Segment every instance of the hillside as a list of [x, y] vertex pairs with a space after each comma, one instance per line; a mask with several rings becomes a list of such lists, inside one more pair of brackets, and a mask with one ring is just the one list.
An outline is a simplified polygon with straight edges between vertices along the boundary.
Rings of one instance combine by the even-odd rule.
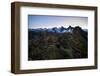
[[77, 27], [73, 27], [69, 26], [70, 27], [66, 28], [62, 26], [63, 27], [56, 28], [58, 27], [48, 28], [43, 28], [33, 29], [29, 29], [28, 34], [28, 60], [44, 60], [59, 59], [68, 59], [83, 58], [87, 58], [88, 56], [88, 45], [87, 47], [88, 37], [87, 39], [88, 35], [88, 31], [87, 33], [86, 28], [85, 30], [78, 26]]

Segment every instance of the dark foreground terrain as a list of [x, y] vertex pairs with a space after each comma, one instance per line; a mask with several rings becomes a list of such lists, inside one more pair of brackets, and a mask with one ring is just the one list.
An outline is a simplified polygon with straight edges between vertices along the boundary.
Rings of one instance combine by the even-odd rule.
[[82, 30], [84, 29], [80, 29], [82, 28], [78, 26], [77, 27], [73, 27], [69, 26], [68, 28], [63, 27], [57, 28], [56, 27], [48, 29], [44, 28], [44, 29], [39, 28], [41, 29], [29, 29], [28, 34], [28, 60], [44, 60], [59, 59], [70, 59], [83, 58], [87, 58], [88, 56], [88, 48], [87, 44], [88, 40], [87, 35], [88, 37], [87, 31], [86, 29]]

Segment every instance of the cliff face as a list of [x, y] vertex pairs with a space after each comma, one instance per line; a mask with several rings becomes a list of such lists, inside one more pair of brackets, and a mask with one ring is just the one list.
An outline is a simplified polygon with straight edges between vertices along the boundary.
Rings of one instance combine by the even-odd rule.
[[83, 58], [87, 58], [88, 56], [88, 37], [87, 39], [88, 35], [87, 32], [82, 29], [79, 27], [78, 26], [73, 28], [74, 27], [69, 26], [71, 27], [66, 28], [62, 27], [58, 29], [59, 28], [45, 29], [37, 29], [29, 30], [28, 33], [29, 36], [28, 37], [29, 41], [28, 39], [28, 60], [44, 60], [59, 59], [68, 59]]

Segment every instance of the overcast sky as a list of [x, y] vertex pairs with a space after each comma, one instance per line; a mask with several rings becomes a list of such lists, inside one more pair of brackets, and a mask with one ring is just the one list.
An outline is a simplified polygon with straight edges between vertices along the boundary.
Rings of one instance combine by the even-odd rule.
[[61, 27], [62, 26], [67, 28], [70, 24], [72, 27], [79, 26], [85, 29], [87, 28], [88, 24], [88, 18], [86, 17], [81, 17], [67, 16], [51, 16], [37, 15], [29, 15], [28, 18], [28, 28], [32, 29], [37, 28], [48, 28], [57, 27]]

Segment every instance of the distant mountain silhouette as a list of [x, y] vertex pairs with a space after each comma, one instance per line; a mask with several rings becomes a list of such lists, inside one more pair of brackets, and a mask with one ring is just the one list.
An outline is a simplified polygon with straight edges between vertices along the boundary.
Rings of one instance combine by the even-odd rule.
[[72, 30], [78, 29], [86, 31], [87, 33], [87, 29], [84, 30], [85, 29], [80, 29], [82, 28], [78, 26], [74, 27], [70, 26], [67, 28], [66, 28], [62, 26], [58, 28], [57, 27], [49, 28], [41, 28], [33, 29], [29, 29], [29, 31], [40, 32], [46, 32], [44, 31], [49, 32], [62, 33], [68, 32], [72, 33], [74, 31]]

